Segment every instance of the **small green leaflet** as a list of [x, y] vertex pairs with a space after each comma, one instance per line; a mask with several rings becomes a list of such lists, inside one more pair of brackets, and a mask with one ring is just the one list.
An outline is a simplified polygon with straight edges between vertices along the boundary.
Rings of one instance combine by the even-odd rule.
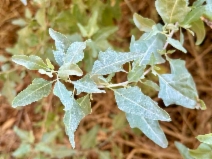
[[134, 61], [133, 66], [132, 70], [128, 73], [127, 77], [128, 81], [129, 82], [137, 82], [142, 78], [144, 71], [144, 70], [146, 66], [144, 65], [139, 66], [136, 61], [135, 63]]
[[211, 145], [212, 147], [212, 133], [208, 134], [202, 135], [199, 135], [196, 137], [199, 141], [204, 143], [207, 144]]
[[196, 21], [200, 19], [200, 18], [203, 14], [205, 11], [205, 7], [204, 6], [200, 6], [200, 7], [195, 8], [190, 12], [187, 14], [183, 22], [181, 23], [184, 25], [186, 25], [191, 24], [191, 23]]
[[64, 64], [59, 68], [58, 72], [58, 76], [63, 79], [65, 80], [68, 79], [69, 76], [72, 75], [81, 76], [83, 75], [83, 71], [80, 69], [78, 65], [74, 64], [64, 63], [66, 64]]
[[33, 55], [28, 56], [24, 55], [15, 55], [12, 57], [12, 61], [18, 64], [26, 67], [27, 69], [32, 70], [37, 70], [41, 69], [45, 70], [49, 70], [48, 66], [46, 65], [40, 57]]
[[12, 103], [12, 107], [23, 106], [30, 104], [33, 102], [37, 101], [49, 95], [51, 91], [53, 81], [47, 81], [41, 78], [37, 78], [32, 81], [32, 83], [28, 87], [17, 95], [14, 99]]
[[12, 154], [12, 156], [18, 158], [22, 158], [26, 155], [30, 153], [32, 149], [31, 145], [28, 143], [23, 143], [25, 142], [21, 143], [19, 147], [17, 147], [19, 148], [15, 150]]
[[212, 157], [212, 146], [207, 144], [201, 143], [197, 149], [193, 150], [189, 150], [189, 155], [196, 159], [211, 159]]
[[155, 35], [150, 38], [147, 40], [145, 40], [145, 37], [148, 36], [148, 33], [146, 33], [142, 35], [142, 37], [138, 40], [136, 42], [134, 36], [132, 36], [130, 46], [130, 52], [135, 53], [140, 55], [139, 60], [139, 65], [145, 65], [150, 64], [151, 60], [151, 56], [154, 55], [155, 60], [155, 64], [165, 63], [163, 62], [165, 62], [161, 55], [156, 51], [161, 50], [162, 50], [166, 40], [166, 38], [164, 35], [160, 34]]
[[152, 26], [156, 24], [155, 23], [153, 20], [146, 18], [145, 18], [140, 15], [136, 13], [134, 13], [133, 18], [133, 20], [137, 28], [141, 31], [149, 32], [152, 31]]
[[189, 155], [189, 148], [188, 148], [179, 142], [175, 141], [174, 143], [181, 155], [182, 155], [183, 159], [192, 159], [194, 158]]
[[69, 140], [73, 148], [75, 148], [74, 133], [76, 130], [80, 122], [84, 117], [90, 113], [91, 113], [91, 108], [89, 95], [87, 95], [81, 98], [76, 101], [73, 98], [73, 105], [69, 111], [68, 109], [65, 113], [65, 115], [63, 121], [65, 125], [66, 134], [69, 136]]
[[196, 43], [194, 44], [199, 45], [203, 42], [203, 41], [205, 38], [206, 33], [204, 25], [204, 22], [200, 19], [192, 23], [191, 24], [191, 30], [194, 31], [195, 35], [196, 33]]
[[160, 108], [156, 102], [154, 101], [149, 97], [143, 94], [139, 88], [140, 87], [135, 86], [135, 87], [124, 88], [118, 89], [114, 89], [116, 102], [117, 102], [118, 108], [126, 113], [136, 115], [153, 120], [169, 121], [171, 120], [167, 112]]
[[170, 106], [168, 105], [173, 104], [181, 105], [188, 108], [194, 109], [197, 104], [198, 96], [195, 84], [192, 77], [187, 70], [185, 66], [185, 61], [181, 60], [170, 60], [171, 70], [171, 74], [168, 74], [158, 75], [159, 77], [160, 89], [158, 97], [163, 99], [164, 102], [166, 106]]
[[187, 51], [178, 40], [173, 39], [169, 37], [167, 38], [167, 42], [175, 48], [185, 53], [187, 53]]
[[67, 90], [64, 84], [63, 84], [58, 80], [55, 85], [54, 88], [53, 92], [55, 96], [56, 94], [57, 98], [58, 96], [60, 100], [61, 101], [65, 108], [63, 109], [66, 111], [71, 109], [73, 105], [73, 101], [72, 92]]
[[72, 82], [74, 85], [75, 89], [77, 89], [77, 94], [80, 94], [81, 92], [92, 93], [105, 93], [105, 91], [103, 90], [98, 89], [98, 88], [94, 81], [91, 79], [89, 74], [88, 74], [81, 79], [76, 81], [72, 81]]
[[138, 54], [128, 53], [117, 52], [110, 49], [109, 49], [104, 52], [100, 52], [98, 56], [98, 60], [96, 61], [95, 62], [92, 69], [92, 74], [95, 75], [103, 75], [110, 74], [116, 72], [124, 71], [122, 67], [122, 65], [139, 57], [139, 55]]
[[147, 80], [144, 82], [141, 83], [152, 88], [156, 90], [157, 91], [161, 90], [160, 89], [160, 87], [154, 82], [150, 80]]
[[182, 22], [187, 14], [190, 10], [190, 9], [187, 5], [187, 0], [156, 0], [155, 4], [156, 8], [157, 11], [162, 18], [164, 22], [165, 23], [169, 23]]
[[83, 51], [86, 47], [86, 42], [74, 42], [74, 44], [73, 42], [67, 50], [64, 60], [65, 63], [74, 64], [78, 63], [80, 61], [84, 58], [84, 53]]
[[157, 120], [154, 120], [142, 117], [141, 115], [137, 115], [129, 113], [126, 113], [126, 117], [129, 123], [131, 128], [138, 128], [150, 139], [157, 144], [163, 148], [166, 148], [168, 144], [168, 142], [164, 133], [162, 129], [161, 129], [159, 124]]

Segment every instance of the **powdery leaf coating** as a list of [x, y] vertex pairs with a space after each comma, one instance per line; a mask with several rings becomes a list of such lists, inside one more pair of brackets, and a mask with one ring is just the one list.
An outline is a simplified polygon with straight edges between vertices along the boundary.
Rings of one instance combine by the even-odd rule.
[[156, 0], [155, 4], [156, 8], [157, 11], [162, 18], [164, 22], [165, 23], [169, 23], [182, 22], [187, 14], [190, 10], [190, 8], [188, 6], [187, 0]]
[[69, 140], [73, 148], [75, 148], [74, 133], [76, 130], [81, 120], [87, 115], [91, 112], [91, 110], [89, 96], [85, 96], [81, 98], [80, 98], [77, 103], [73, 98], [73, 105], [71, 109], [65, 112], [65, 115], [63, 121], [65, 125], [66, 134], [69, 136]]
[[84, 57], [84, 53], [83, 51], [86, 47], [86, 42], [75, 42], [71, 44], [67, 51], [64, 60], [65, 58], [64, 62], [67, 63], [71, 64], [75, 64], [82, 60]]
[[60, 100], [61, 101], [65, 108], [63, 109], [66, 111], [71, 109], [73, 105], [73, 99], [71, 91], [68, 91], [65, 86], [64, 84], [63, 84], [58, 80], [55, 85], [54, 88], [53, 92], [55, 96], [56, 94], [57, 98], [58, 96]]
[[188, 108], [194, 109], [197, 103], [198, 97], [198, 96], [195, 84], [192, 77], [188, 72], [185, 66], [185, 61], [181, 60], [170, 60], [171, 70], [171, 74], [167, 74], [159, 75], [159, 81], [160, 85], [159, 98], [162, 98], [166, 106], [170, 106], [168, 105], [173, 104], [181, 105]]
[[166, 148], [168, 144], [168, 142], [164, 133], [162, 129], [161, 129], [159, 124], [157, 120], [154, 120], [142, 117], [142, 116], [126, 113], [126, 117], [129, 123], [131, 128], [138, 128], [150, 139], [157, 144], [163, 148]]
[[40, 70], [38, 69], [48, 70], [48, 67], [47, 66], [40, 57], [33, 55], [29, 56], [23, 55], [15, 55], [12, 57], [12, 61], [18, 64], [26, 67], [27, 69], [32, 70]]
[[154, 59], [154, 64], [158, 64], [163, 63], [165, 62], [161, 55], [158, 52], [158, 50], [162, 50], [166, 40], [166, 38], [165, 36], [161, 34], [157, 34], [153, 36], [147, 40], [145, 40], [145, 37], [149, 35], [146, 33], [142, 35], [142, 37], [138, 40], [136, 42], [134, 36], [132, 36], [130, 46], [130, 52], [140, 54], [139, 63], [139, 65], [146, 65], [151, 63], [151, 58], [153, 54], [155, 61]]
[[64, 62], [65, 53], [61, 50], [55, 50], [57, 51], [53, 50], [53, 54], [56, 62], [57, 62], [59, 66], [62, 66]]
[[32, 81], [32, 83], [28, 87], [17, 95], [14, 99], [12, 103], [12, 107], [23, 106], [30, 104], [33, 102], [37, 101], [49, 95], [51, 91], [52, 85], [52, 81], [47, 81], [41, 78], [37, 78]]
[[72, 81], [72, 82], [74, 85], [75, 89], [77, 89], [77, 94], [80, 94], [81, 92], [92, 93], [105, 93], [105, 91], [103, 90], [98, 89], [97, 85], [95, 83], [90, 77], [91, 76], [87, 75], [85, 76], [81, 79], [76, 81]]
[[133, 18], [133, 20], [137, 28], [141, 31], [149, 32], [152, 31], [152, 26], [156, 24], [155, 23], [153, 20], [146, 18], [145, 18], [140, 15], [136, 13], [134, 13]]
[[186, 49], [185, 49], [179, 41], [171, 38], [169, 36], [167, 39], [167, 42], [175, 48], [185, 53], [187, 53]]
[[124, 111], [125, 113], [137, 115], [139, 116], [153, 120], [169, 121], [171, 120], [167, 112], [160, 108], [156, 102], [154, 101], [149, 97], [143, 94], [140, 89], [136, 86], [135, 87], [123, 88], [114, 90], [115, 94], [115, 98], [118, 106], [120, 110]]
[[137, 58], [141, 55], [137, 54], [129, 53], [123, 53], [114, 51], [110, 49], [109, 49], [104, 52], [100, 52], [98, 56], [98, 60], [96, 61], [95, 62], [92, 69], [92, 74], [97, 75], [103, 75], [110, 74], [116, 72], [124, 71], [122, 67], [123, 65], [124, 64]]

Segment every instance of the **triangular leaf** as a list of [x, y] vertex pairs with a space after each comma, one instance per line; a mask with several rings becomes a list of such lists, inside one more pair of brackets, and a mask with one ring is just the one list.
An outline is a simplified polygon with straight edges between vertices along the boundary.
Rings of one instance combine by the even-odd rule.
[[173, 104], [181, 105], [188, 108], [194, 109], [197, 104], [198, 95], [197, 92], [195, 84], [192, 77], [188, 72], [185, 66], [185, 61], [179, 60], [170, 60], [171, 70], [171, 74], [167, 74], [159, 75], [159, 81], [160, 85], [159, 98], [162, 98], [166, 106]]
[[88, 99], [88, 97], [82, 97], [82, 99], [80, 99], [79, 104], [73, 99], [73, 105], [71, 109], [65, 112], [65, 115], [63, 121], [65, 125], [66, 134], [69, 136], [69, 140], [73, 148], [75, 148], [74, 133], [76, 130], [80, 122], [85, 116], [91, 112], [90, 109], [91, 109], [90, 106]]
[[66, 64], [64, 64], [59, 68], [58, 72], [58, 76], [61, 78], [66, 80], [71, 75], [82, 76], [83, 74], [82, 70], [80, 69], [78, 65], [74, 64], [64, 63]]
[[206, 33], [204, 25], [204, 22], [200, 19], [192, 23], [191, 24], [191, 30], [194, 31], [195, 35], [196, 33], [196, 43], [194, 44], [199, 45], [203, 42], [203, 41], [205, 37]]
[[33, 102], [37, 101], [49, 95], [51, 91], [53, 81], [47, 81], [41, 78], [37, 78], [32, 81], [32, 83], [28, 87], [17, 95], [14, 99], [12, 103], [12, 107], [23, 106], [30, 104]]
[[188, 5], [187, 0], [156, 0], [155, 4], [157, 12], [159, 13], [162, 18], [164, 22], [165, 23], [169, 23], [182, 22], [187, 14], [190, 10], [190, 8], [186, 6]]
[[164, 110], [157, 106], [159, 105], [149, 97], [143, 94], [140, 89], [136, 86], [134, 87], [124, 88], [113, 90], [115, 92], [115, 96], [117, 104], [119, 108], [120, 109], [126, 113], [128, 113], [140, 116], [154, 120], [170, 121], [171, 120], [168, 114]]
[[54, 94], [55, 95], [60, 98], [60, 100], [64, 106], [65, 107], [64, 110], [67, 111], [65, 110], [70, 110], [72, 108], [73, 104], [73, 97], [70, 96], [72, 96], [72, 92], [67, 90], [64, 84], [63, 84], [58, 80], [55, 85], [54, 88], [53, 92]]
[[130, 46], [130, 52], [140, 54], [140, 58], [136, 58], [139, 59], [139, 65], [145, 65], [150, 64], [152, 53], [154, 56], [155, 60], [155, 64], [165, 63], [163, 62], [165, 62], [163, 58], [161, 56], [157, 51], [160, 50], [162, 50], [165, 43], [166, 38], [164, 35], [160, 34], [155, 35], [150, 38], [147, 40], [145, 40], [145, 37], [149, 35], [146, 33], [142, 35], [142, 37], [138, 40], [136, 42], [134, 36], [132, 36]]
[[168, 142], [164, 133], [162, 129], [161, 129], [159, 124], [157, 120], [154, 120], [142, 117], [143, 116], [135, 115], [130, 113], [126, 113], [126, 117], [129, 123], [131, 128], [139, 128], [147, 137], [160, 146], [164, 148], [166, 148], [168, 144]]
[[192, 159], [194, 158], [189, 155], [189, 149], [185, 146], [179, 142], [177, 142], [175, 141], [174, 143], [181, 155], [182, 155], [183, 159]]
[[12, 61], [18, 64], [26, 67], [27, 69], [32, 70], [37, 70], [41, 69], [48, 70], [48, 67], [47, 66], [40, 57], [33, 55], [29, 56], [23, 55], [15, 55], [12, 57]]
[[156, 24], [155, 23], [153, 20], [146, 18], [145, 18], [140, 15], [136, 13], [134, 13], [133, 18], [133, 20], [138, 29], [141, 31], [149, 32], [152, 31], [152, 26]]
[[123, 53], [114, 51], [110, 49], [109, 49], [104, 52], [100, 52], [98, 56], [98, 60], [96, 61], [95, 62], [92, 69], [92, 74], [97, 75], [103, 75], [110, 74], [114, 72], [124, 71], [122, 67], [122, 65], [128, 62], [133, 60], [137, 57], [139, 57], [139, 55], [136, 56], [136, 54], [128, 53]]
[[187, 51], [178, 40], [173, 39], [169, 37], [167, 38], [167, 42], [175, 48], [185, 53], [187, 53]]
[[204, 143], [207, 144], [211, 145], [212, 147], [212, 133], [208, 134], [202, 135], [199, 135], [196, 137], [199, 141]]
[[90, 77], [91, 76], [87, 75], [85, 76], [81, 79], [76, 81], [72, 81], [72, 82], [74, 85], [75, 89], [77, 89], [77, 94], [80, 94], [81, 92], [92, 93], [105, 93], [105, 91], [103, 90], [98, 89], [97, 85], [94, 82]]

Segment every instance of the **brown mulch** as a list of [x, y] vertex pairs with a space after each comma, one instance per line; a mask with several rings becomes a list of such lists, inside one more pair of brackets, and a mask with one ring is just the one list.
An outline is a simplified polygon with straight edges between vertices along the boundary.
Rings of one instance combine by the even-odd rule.
[[[186, 65], [190, 72], [194, 78], [201, 99], [204, 100], [207, 106], [207, 111], [187, 109], [179, 106], [171, 106], [165, 109], [161, 100], [157, 99], [160, 105], [170, 114], [172, 121], [170, 122], [160, 122], [169, 142], [168, 148], [164, 149], [156, 145], [143, 135], [135, 135], [128, 125], [123, 131], [131, 137], [127, 141], [122, 132], [117, 132], [113, 135], [112, 130], [112, 121], [111, 114], [116, 114], [120, 112], [115, 104], [113, 93], [109, 91], [103, 95], [94, 95], [94, 99], [92, 108], [93, 110], [92, 114], [86, 117], [80, 124], [76, 134], [76, 149], [80, 151], [79, 139], [81, 135], [94, 126], [98, 124], [105, 129], [111, 130], [108, 134], [103, 131], [99, 131], [97, 138], [103, 145], [99, 146], [99, 149], [111, 151], [111, 142], [107, 139], [112, 137], [113, 142], [117, 144], [121, 149], [125, 159], [141, 159], [145, 158], [152, 159], [175, 159], [182, 158], [174, 145], [174, 141], [178, 141], [184, 144], [190, 148], [196, 148], [199, 144], [195, 137], [198, 135], [203, 134], [210, 133], [212, 129], [212, 110], [211, 112], [212, 106], [211, 102], [212, 96], [212, 30], [206, 26], [207, 34], [203, 43], [199, 46], [195, 46], [195, 38], [186, 33], [185, 45], [184, 45], [188, 52], [187, 54], [177, 52], [172, 56], [175, 58], [179, 57], [182, 59], [186, 60]], [[20, 142], [13, 130], [14, 125], [26, 130], [33, 130], [38, 141], [41, 135], [40, 131], [33, 127], [33, 123], [41, 121], [45, 119], [45, 115], [39, 115], [35, 113], [33, 105], [25, 107], [21, 109], [14, 109], [9, 105], [4, 97], [0, 96], [0, 153], [7, 153], [9, 154], [17, 148]], [[0, 0], [0, 55], [9, 56], [5, 49], [5, 48], [10, 47], [16, 42], [17, 36], [16, 32], [18, 27], [11, 24], [12, 19], [19, 17], [23, 14], [23, 5], [17, 0]], [[122, 43], [116, 45], [123, 46], [128, 45], [131, 36], [130, 31], [134, 26], [129, 21], [132, 16], [132, 10], [142, 14], [143, 16], [151, 18], [157, 21], [160, 20], [155, 11], [153, 2], [146, 0], [142, 1], [136, 0], [129, 0], [131, 7], [131, 11], [128, 5], [123, 1], [121, 5], [123, 15], [119, 25], [120, 28], [117, 35], [126, 40]], [[54, 111], [54, 105], [56, 98], [50, 95], [43, 106], [44, 113]], [[96, 158], [92, 151], [89, 154], [89, 158]], [[117, 81], [122, 81], [121, 76], [117, 76]], [[70, 143], [66, 142], [66, 146], [70, 147]], [[46, 131], [42, 127], [41, 132]], [[0, 89], [2, 86], [3, 83], [0, 83]]]

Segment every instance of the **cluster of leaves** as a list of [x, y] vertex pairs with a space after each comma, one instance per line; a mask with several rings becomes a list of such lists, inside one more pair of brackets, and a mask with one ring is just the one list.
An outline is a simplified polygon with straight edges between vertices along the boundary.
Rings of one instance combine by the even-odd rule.
[[[90, 48], [85, 50], [86, 54], [84, 60], [84, 64], [79, 64], [82, 66], [87, 65], [83, 68], [88, 71], [91, 70], [94, 60], [97, 56], [99, 50], [106, 50], [108, 47], [113, 48], [109, 42], [108, 38], [115, 38], [112, 33], [116, 32], [117, 28], [114, 23], [121, 15], [119, 4], [121, 2], [117, 1], [109, 0], [105, 3], [98, 0], [74, 0], [70, 3], [59, 0], [33, 0], [29, 2], [31, 7], [25, 7], [25, 17], [13, 20], [12, 24], [20, 26], [22, 28], [17, 32], [18, 36], [17, 43], [11, 48], [7, 48], [7, 52], [13, 55], [37, 55], [43, 58], [49, 58], [54, 64], [55, 61], [52, 55], [52, 41], [48, 34], [48, 28], [51, 27], [68, 35], [67, 45], [75, 41], [83, 41], [84, 38], [89, 38], [91, 39], [88, 44]], [[13, 64], [7, 56], [0, 55], [0, 64], [2, 63], [0, 70], [0, 80], [5, 83], [0, 93], [7, 98], [9, 103], [16, 95], [15, 87], [17, 83], [21, 83], [26, 74], [26, 69], [21, 69], [21, 76], [15, 71], [19, 68], [13, 66]], [[26, 0], [21, 1], [26, 5]], [[37, 11], [33, 13], [32, 8]], [[88, 18], [89, 22], [87, 23]]]
[[197, 149], [193, 150], [192, 150], [188, 148], [182, 144], [178, 142], [175, 142], [175, 145], [184, 159], [204, 159], [202, 158], [207, 159], [212, 158], [212, 134], [210, 133], [211, 134], [199, 135], [196, 137], [200, 142], [202, 142], [198, 147]]
[[[140, 30], [145, 32], [137, 41], [133, 35], [130, 43], [129, 52], [118, 52], [111, 49], [99, 52], [98, 58], [94, 63], [91, 70], [85, 76], [79, 66], [80, 63], [86, 55], [85, 48], [91, 48], [90, 38], [83, 42], [75, 39], [74, 43], [69, 37], [50, 28], [49, 33], [52, 39], [54, 39], [56, 48], [53, 52], [54, 58], [60, 69], [55, 70], [54, 66], [48, 58], [45, 63], [40, 57], [33, 55], [28, 56], [24, 55], [13, 55], [12, 60], [16, 63], [21, 65], [31, 70], [38, 70], [39, 73], [49, 76], [52, 80], [48, 81], [41, 78], [37, 78], [33, 80], [31, 85], [17, 95], [13, 101], [12, 106], [14, 107], [27, 105], [49, 95], [52, 89], [53, 83], [55, 83], [53, 89], [53, 94], [59, 98], [64, 107], [65, 114], [64, 119], [65, 129], [73, 148], [75, 147], [74, 134], [80, 122], [87, 114], [91, 113], [91, 106], [90, 102], [93, 93], [106, 93], [103, 88], [109, 89], [113, 91], [119, 109], [123, 111], [126, 115], [127, 120], [132, 128], [137, 127], [150, 139], [161, 147], [167, 148], [168, 142], [163, 131], [160, 127], [158, 121], [172, 121], [167, 112], [160, 108], [157, 102], [153, 101], [149, 96], [145, 95], [139, 87], [140, 82], [151, 87], [158, 91], [158, 97], [161, 98], [166, 106], [174, 104], [180, 105], [192, 109], [206, 109], [203, 101], [199, 99], [195, 84], [192, 77], [185, 67], [185, 61], [178, 59], [172, 59], [168, 56], [176, 50], [167, 50], [167, 45], [170, 44], [175, 48], [185, 53], [188, 51], [183, 47], [184, 37], [182, 29], [186, 29], [189, 33], [198, 35], [196, 44], [200, 44], [204, 38], [205, 32], [202, 21], [199, 19], [202, 15], [207, 14], [211, 4], [202, 5], [204, 1], [197, 1], [190, 7], [188, 0], [155, 0], [156, 9], [163, 20], [164, 25], [156, 24], [153, 20], [145, 18], [135, 13], [133, 17], [135, 24]], [[127, 81], [113, 84], [111, 80], [115, 74], [120, 71], [127, 74]], [[158, 70], [160, 70], [160, 65], [166, 61], [170, 64], [171, 72], [166, 74], [160, 74]], [[158, 77], [159, 81], [159, 85], [152, 81], [145, 79], [146, 74], [151, 73]], [[180, 39], [173, 39], [172, 36], [176, 31], [180, 31]], [[63, 82], [72, 84], [75, 88], [69, 91]], [[83, 77], [75, 81], [70, 78], [72, 76]], [[129, 70], [124, 70], [123, 65], [129, 63]], [[73, 98], [82, 93], [86, 94], [82, 97], [77, 99]], [[83, 31], [83, 35], [89, 35]], [[81, 30], [84, 30], [79, 24]]]

